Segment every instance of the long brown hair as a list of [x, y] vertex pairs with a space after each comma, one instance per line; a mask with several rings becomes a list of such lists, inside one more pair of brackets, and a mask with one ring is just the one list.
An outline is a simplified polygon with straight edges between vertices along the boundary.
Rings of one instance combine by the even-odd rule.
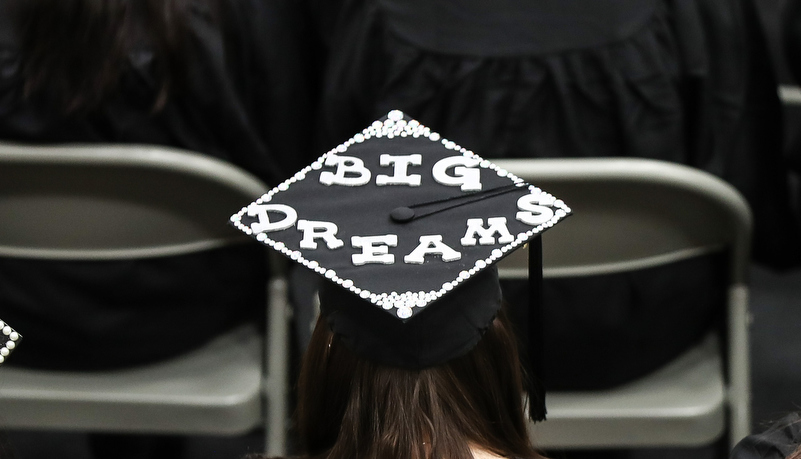
[[155, 86], [153, 105], [156, 110], [162, 108], [168, 95], [182, 78], [187, 51], [186, 44], [191, 0], [8, 0], [9, 10], [20, 47], [23, 90], [26, 96], [43, 95], [59, 109], [67, 113], [94, 108], [117, 87], [131, 51], [138, 39], [143, 39], [153, 51], [152, 77]]
[[417, 371], [382, 366], [356, 356], [337, 339], [323, 319], [319, 319], [304, 358], [298, 385], [298, 408], [296, 414], [296, 425], [303, 453], [309, 457], [331, 459], [426, 459], [431, 458], [472, 459], [471, 445], [505, 457], [542, 458], [533, 448], [528, 437], [522, 402], [522, 374], [515, 339], [502, 311], [472, 351], [443, 365]]
[[787, 457], [786, 459], [801, 459], [801, 444], [797, 449], [788, 456]]

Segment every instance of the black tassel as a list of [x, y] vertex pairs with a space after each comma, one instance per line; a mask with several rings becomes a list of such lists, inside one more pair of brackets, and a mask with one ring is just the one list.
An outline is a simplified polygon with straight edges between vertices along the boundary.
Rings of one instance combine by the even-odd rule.
[[542, 291], [542, 242], [540, 236], [528, 242], [528, 274], [529, 298], [527, 338], [528, 342], [526, 370], [528, 374], [528, 396], [529, 416], [531, 420], [537, 422], [545, 420], [547, 412], [545, 401], [546, 390], [544, 366], [543, 314], [542, 309], [543, 296]]

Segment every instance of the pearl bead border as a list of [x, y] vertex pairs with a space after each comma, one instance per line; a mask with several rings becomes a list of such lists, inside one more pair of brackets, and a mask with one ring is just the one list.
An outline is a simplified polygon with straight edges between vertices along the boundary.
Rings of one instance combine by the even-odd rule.
[[[356, 286], [352, 280], [340, 278], [334, 270], [324, 268], [316, 261], [305, 258], [300, 251], [288, 249], [284, 243], [270, 239], [265, 233], [256, 234], [256, 239], [266, 245], [282, 253], [289, 258], [320, 274], [362, 298], [388, 311], [394, 309], [397, 316], [401, 319], [409, 319], [414, 313], [414, 308], [423, 308], [487, 267], [493, 264], [509, 252], [528, 242], [532, 237], [553, 226], [573, 211], [561, 200], [535, 186], [527, 184], [520, 178], [472, 152], [445, 138], [413, 119], [408, 121], [404, 120], [404, 113], [399, 110], [391, 110], [384, 121], [374, 121], [371, 125], [344, 142], [321, 156], [315, 161], [256, 200], [256, 205], [270, 202], [275, 194], [289, 189], [294, 183], [304, 180], [309, 172], [322, 169], [327, 156], [346, 152], [350, 146], [362, 143], [374, 137], [391, 139], [409, 137], [417, 138], [422, 137], [435, 142], [441, 142], [447, 149], [457, 151], [467, 158], [479, 160], [479, 167], [495, 171], [499, 177], [507, 178], [519, 187], [528, 187], [531, 193], [540, 195], [540, 204], [557, 209], [551, 219], [525, 232], [518, 233], [514, 241], [499, 248], [493, 249], [489, 257], [478, 260], [472, 268], [459, 273], [456, 279], [444, 283], [440, 289], [427, 292], [388, 292], [374, 293]], [[231, 224], [251, 236], [254, 232], [240, 221], [247, 211], [247, 207], [243, 207], [240, 211], [230, 217]]]
[[4, 321], [0, 320], [0, 345], [0, 366], [4, 363], [13, 350], [15, 349], [22, 337], [18, 332], [14, 330], [11, 326]]

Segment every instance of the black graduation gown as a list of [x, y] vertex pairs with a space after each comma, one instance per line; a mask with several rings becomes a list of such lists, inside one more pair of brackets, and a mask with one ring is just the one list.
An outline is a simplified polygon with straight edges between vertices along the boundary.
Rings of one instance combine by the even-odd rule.
[[[325, 152], [392, 109], [400, 109], [452, 140], [487, 158], [625, 156], [660, 159], [698, 167], [726, 179], [742, 192], [754, 208], [756, 226], [754, 258], [779, 268], [801, 263], [801, 230], [789, 209], [786, 171], [781, 162], [781, 123], [776, 88], [751, 0], [542, 0], [537, 2], [464, 0], [459, 2], [428, 0], [311, 0], [319, 34], [327, 48], [316, 148]], [[669, 267], [622, 275], [544, 282], [545, 374], [551, 388], [573, 389], [607, 387], [624, 382], [664, 364], [692, 344], [719, 318], [724, 298], [718, 287], [724, 282], [720, 257], [702, 257]], [[525, 294], [512, 285], [508, 294], [518, 302]], [[656, 287], [672, 294], [653, 295]]]
[[[63, 117], [43, 100], [23, 97], [19, 71], [20, 53], [4, 4], [0, 2], [0, 141], [43, 143], [90, 142], [156, 144], [192, 150], [232, 162], [273, 185], [309, 162], [304, 141], [311, 103], [302, 42], [303, 31], [293, 12], [293, 1], [226, 0], [222, 22], [212, 21], [207, 4], [194, 2], [189, 25], [193, 56], [188, 65], [187, 79], [160, 112], [152, 113], [154, 88], [150, 67], [154, 55], [145, 43], [138, 44], [131, 53], [118, 90], [99, 108], [88, 113]], [[128, 261], [53, 262], [0, 258], [0, 315], [26, 336], [25, 344], [15, 354], [12, 364], [74, 369], [125, 366], [167, 357], [197, 346], [233, 326], [260, 316], [264, 308], [266, 270], [263, 251], [253, 244], [192, 255]]]

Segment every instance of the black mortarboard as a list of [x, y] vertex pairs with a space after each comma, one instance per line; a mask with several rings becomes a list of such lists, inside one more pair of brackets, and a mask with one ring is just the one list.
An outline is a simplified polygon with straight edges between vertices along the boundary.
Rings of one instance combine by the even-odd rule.
[[321, 311], [333, 331], [358, 355], [387, 365], [416, 369], [437, 365], [464, 354], [474, 347], [500, 308], [501, 295], [495, 263], [565, 217], [571, 210], [560, 200], [513, 175], [395, 110], [332, 150], [230, 218], [239, 229], [329, 280], [320, 291]]
[[1, 320], [0, 321], [0, 365], [2, 365], [21, 340], [22, 336], [17, 332], [8, 324]]

